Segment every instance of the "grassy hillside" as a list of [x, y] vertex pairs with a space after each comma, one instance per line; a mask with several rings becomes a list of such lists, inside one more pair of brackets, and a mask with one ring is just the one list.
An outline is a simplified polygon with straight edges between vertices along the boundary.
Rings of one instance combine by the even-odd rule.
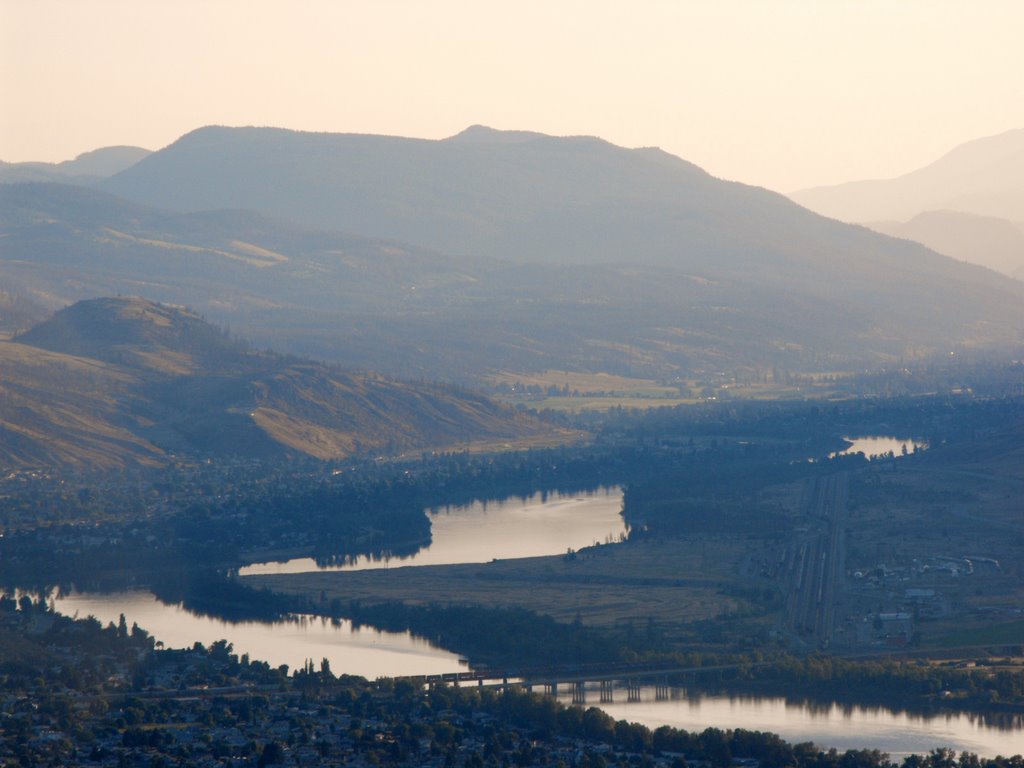
[[168, 451], [203, 456], [281, 457], [292, 454], [336, 459], [359, 453], [398, 453], [404, 450], [465, 447], [481, 443], [557, 440], [561, 436], [537, 422], [476, 394], [450, 387], [400, 382], [369, 374], [355, 374], [313, 362], [250, 351], [186, 310], [132, 298], [81, 301], [9, 343], [0, 343], [0, 466], [56, 465], [88, 468], [151, 465], [164, 461]]
[[145, 422], [133, 417], [141, 403], [137, 391], [139, 379], [129, 371], [92, 360], [30, 347], [23, 344], [0, 342], [0, 467], [20, 467], [55, 466], [79, 469], [99, 468], [108, 469], [127, 466], [154, 466], [162, 461], [162, 452], [136, 433]]

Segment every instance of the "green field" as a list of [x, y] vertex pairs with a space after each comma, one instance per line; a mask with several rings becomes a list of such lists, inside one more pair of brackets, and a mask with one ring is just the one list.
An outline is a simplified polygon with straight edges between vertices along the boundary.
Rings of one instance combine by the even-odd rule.
[[1024, 644], [1024, 619], [1008, 622], [978, 626], [972, 626], [935, 638], [934, 642], [928, 644], [941, 648], [951, 648], [970, 647], [982, 645]]

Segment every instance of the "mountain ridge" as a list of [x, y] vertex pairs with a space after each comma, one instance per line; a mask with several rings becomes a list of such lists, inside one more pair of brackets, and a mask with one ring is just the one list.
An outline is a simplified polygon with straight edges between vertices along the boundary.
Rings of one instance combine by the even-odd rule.
[[[790, 202], [772, 192], [723, 181], [697, 190], [686, 187], [686, 180], [713, 181], [709, 175], [697, 166], [658, 150], [621, 148], [594, 137], [552, 137], [539, 134], [525, 140], [477, 142], [415, 139], [359, 134], [324, 134], [266, 128], [231, 128], [214, 126], [197, 129], [99, 186], [121, 196], [174, 211], [241, 207], [281, 216], [308, 226], [333, 228], [373, 237], [389, 237], [459, 255], [478, 255], [521, 261], [527, 249], [532, 260], [567, 263], [566, 253], [585, 254], [584, 262], [621, 261], [640, 231], [637, 222], [619, 212], [623, 200], [641, 200], [649, 209], [645, 216], [661, 217], [664, 201], [686, 196], [686, 204], [719, 212], [733, 193], [770, 197], [776, 206], [788, 207]], [[662, 261], [678, 248], [662, 240], [646, 254], [648, 261]], [[704, 232], [697, 220], [684, 222], [709, 249], [715, 239]], [[614, 236], [603, 222], [609, 215], [626, 235]], [[585, 225], [599, 227], [600, 237], [581, 238]], [[400, 213], [391, 216], [385, 209], [393, 198]], [[274, 189], [263, 188], [262, 179], [276, 178]], [[315, 195], [308, 194], [309, 183], [318, 188]], [[530, 226], [538, 233], [526, 238]]]
[[94, 183], [129, 167], [152, 152], [140, 147], [121, 145], [100, 148], [82, 153], [73, 159], [56, 163], [32, 162], [7, 163], [0, 160], [0, 183], [32, 181], [71, 181], [77, 183]]
[[1018, 279], [1024, 279], [1024, 225], [999, 218], [954, 211], [925, 211], [904, 222], [868, 222], [866, 226], [885, 234], [919, 242], [936, 251], [959, 260], [978, 264]]
[[1024, 127], [973, 140], [957, 146], [934, 161], [918, 169], [894, 178], [856, 181], [795, 191], [788, 196], [798, 203], [823, 215], [849, 222], [885, 221], [890, 220], [904, 221], [927, 210], [951, 210], [1024, 222]]
[[[664, 380], [726, 369], [845, 370], [967, 349], [1018, 350], [1024, 335], [1024, 293], [1019, 282], [906, 242], [818, 216], [775, 193], [713, 178], [700, 168], [656, 149], [625, 149], [594, 138], [561, 138], [473, 127], [461, 141], [307, 133], [278, 129], [200, 128], [108, 181], [102, 192], [10, 185], [0, 187], [7, 258], [0, 260], [0, 278], [38, 298], [71, 300], [120, 292], [191, 306], [268, 347], [404, 377], [480, 382], [496, 371], [582, 370]], [[158, 209], [150, 195], [181, 197], [178, 212]], [[122, 183], [137, 189], [134, 201], [109, 196]]]
[[481, 128], [492, 140], [474, 142], [347, 134], [311, 133], [273, 128], [232, 128], [216, 126], [199, 128], [106, 181], [100, 187], [128, 199], [172, 210], [246, 208], [311, 226], [403, 241], [453, 255], [550, 264], [635, 264], [677, 266], [742, 276], [756, 273], [761, 280], [799, 279], [799, 271], [828, 263], [833, 269], [849, 271], [850, 259], [949, 270], [932, 252], [882, 238], [868, 229], [853, 229], [809, 212], [778, 193], [714, 178], [693, 164], [653, 148], [625, 149], [592, 137], [557, 137], [511, 132], [512, 142], [494, 140], [510, 133]]

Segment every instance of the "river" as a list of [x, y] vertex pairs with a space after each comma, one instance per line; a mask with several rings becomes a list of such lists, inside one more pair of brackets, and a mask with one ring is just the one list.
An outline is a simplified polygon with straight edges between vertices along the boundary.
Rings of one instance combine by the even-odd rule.
[[[327, 657], [334, 672], [361, 675], [371, 679], [383, 676], [435, 674], [465, 670], [465, 659], [407, 633], [390, 633], [312, 618], [271, 624], [256, 622], [233, 623], [190, 613], [179, 605], [166, 605], [146, 590], [119, 593], [73, 593], [55, 599], [55, 609], [67, 615], [94, 616], [104, 623], [117, 622], [123, 612], [129, 625], [136, 623], [167, 647], [190, 647], [197, 641], [207, 645], [222, 638], [231, 641], [235, 652], [279, 666], [284, 663], [294, 670], [310, 658], [316, 663]], [[573, 494], [539, 493], [525, 499], [478, 502], [431, 511], [432, 545], [402, 561], [403, 566], [488, 561], [495, 559], [560, 554], [569, 549], [620, 538], [628, 532], [622, 517], [622, 488], [617, 487]], [[262, 563], [242, 569], [241, 573], [298, 573], [318, 568], [311, 558], [303, 558], [281, 563]], [[343, 568], [387, 567], [387, 561], [359, 560]]]
[[326, 657], [335, 673], [357, 674], [372, 679], [382, 676], [437, 674], [466, 670], [465, 659], [408, 633], [381, 632], [370, 627], [354, 628], [349, 621], [334, 622], [318, 617], [298, 617], [294, 620], [274, 623], [252, 622], [233, 623], [192, 613], [180, 606], [161, 602], [150, 592], [141, 590], [121, 593], [75, 593], [54, 599], [54, 609], [68, 616], [94, 616], [104, 624], [117, 623], [122, 612], [129, 626], [136, 623], [169, 649], [191, 647], [197, 640], [207, 646], [220, 639], [228, 639], [237, 654], [248, 654], [252, 659], [264, 661], [275, 667], [286, 664], [292, 669], [299, 668], [309, 658], [317, 665]]
[[[393, 633], [310, 617], [272, 624], [253, 622], [233, 623], [193, 614], [176, 605], [163, 604], [147, 591], [106, 594], [71, 594], [55, 599], [55, 608], [66, 615], [95, 615], [102, 623], [116, 622], [123, 612], [129, 625], [136, 622], [167, 647], [188, 647], [198, 641], [207, 645], [222, 638], [231, 641], [235, 653], [296, 669], [309, 658], [316, 664], [326, 657], [333, 671], [369, 677], [447, 673], [466, 669], [465, 659], [407, 633]], [[879, 708], [814, 707], [774, 698], [708, 696], [672, 698], [656, 702], [653, 689], [643, 688], [640, 701], [599, 704], [615, 718], [641, 722], [652, 729], [665, 724], [695, 732], [710, 727], [773, 731], [792, 742], [811, 741], [828, 748], [875, 748], [897, 755], [944, 746], [988, 756], [1021, 752], [1022, 725], [1008, 731], [984, 726], [976, 716], [956, 715], [922, 718]], [[524, 500], [478, 503], [431, 512], [433, 544], [401, 564], [487, 561], [492, 559], [561, 553], [599, 541], [614, 540], [627, 531], [620, 514], [623, 493], [618, 488], [585, 494], [534, 496]], [[244, 572], [300, 572], [317, 566], [310, 560], [252, 566]], [[347, 568], [385, 567], [389, 563], [357, 561]], [[591, 691], [590, 700], [597, 706], [598, 691]]]
[[[942, 746], [990, 757], [1020, 753], [1024, 726], [1019, 721], [1014, 729], [987, 727], [975, 716], [960, 714], [925, 718], [882, 708], [815, 706], [769, 697], [687, 696], [677, 688], [668, 701], [656, 701], [654, 687], [642, 687], [640, 702], [625, 702], [626, 691], [616, 691], [617, 703], [600, 703], [598, 690], [588, 690], [588, 705], [599, 706], [615, 718], [639, 722], [654, 730], [662, 724], [697, 732], [709, 727], [772, 731], [791, 742], [812, 741], [823, 747], [880, 749], [893, 755], [920, 753]], [[55, 599], [55, 608], [66, 615], [92, 615], [104, 623], [116, 623], [123, 612], [129, 625], [136, 622], [168, 647], [188, 647], [199, 641], [207, 645], [228, 638], [237, 654], [296, 669], [308, 658], [317, 666], [326, 657], [333, 672], [357, 674], [367, 677], [436, 674], [466, 670], [465, 659], [409, 634], [382, 632], [368, 627], [354, 628], [349, 621], [333, 622], [317, 617], [300, 617], [294, 621], [271, 624], [255, 622], [232, 623], [188, 612], [180, 606], [163, 604], [147, 591], [104, 594], [74, 594]], [[567, 704], [572, 696], [559, 696]]]
[[[851, 707], [832, 704], [822, 706], [790, 701], [780, 697], [686, 696], [676, 689], [668, 701], [657, 701], [654, 687], [641, 687], [639, 702], [626, 702], [626, 690], [615, 690], [616, 703], [599, 703], [599, 690], [588, 690], [588, 706], [592, 702], [616, 719], [639, 722], [652, 729], [665, 725], [698, 732], [710, 726], [774, 732], [792, 743], [811, 741], [826, 748], [847, 749], [878, 749], [896, 757], [914, 753], [922, 754], [941, 746], [988, 756], [1019, 754], [1024, 749], [1023, 724], [1019, 714], [1014, 728], [1001, 728], [985, 725], [978, 716], [966, 714], [944, 714], [928, 717], [893, 711], [882, 707]], [[572, 695], [559, 695], [560, 700], [569, 704]]]
[[862, 437], [843, 437], [852, 444], [844, 450], [830, 454], [830, 458], [837, 456], [863, 453], [865, 457], [882, 456], [891, 452], [896, 456], [900, 456], [904, 449], [909, 453], [928, 448], [927, 443], [922, 441], [885, 436], [864, 436]]
[[427, 513], [431, 523], [432, 540], [430, 545], [407, 557], [384, 559], [358, 557], [346, 565], [320, 567], [312, 558], [297, 558], [282, 562], [255, 563], [240, 569], [238, 575], [273, 574], [290, 574], [321, 570], [360, 570], [386, 567], [390, 565], [413, 566], [484, 562], [492, 560], [563, 554], [570, 548], [575, 549], [619, 539], [629, 533], [622, 517], [623, 490], [618, 486], [596, 491], [571, 494], [537, 493], [526, 499], [515, 498], [497, 501], [477, 501], [463, 506], [451, 506]]

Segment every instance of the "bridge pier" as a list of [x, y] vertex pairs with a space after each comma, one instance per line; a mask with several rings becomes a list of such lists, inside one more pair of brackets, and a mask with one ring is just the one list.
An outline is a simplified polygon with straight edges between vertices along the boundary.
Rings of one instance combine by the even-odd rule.
[[640, 685], [638, 681], [634, 680], [627, 680], [627, 702], [640, 702]]
[[670, 691], [667, 679], [664, 679], [657, 682], [655, 688], [655, 697], [656, 701], [665, 701], [669, 699]]
[[572, 704], [586, 704], [586, 695], [585, 684], [581, 682], [573, 683], [572, 698]]
[[545, 693], [552, 696], [557, 696], [558, 690], [558, 682], [552, 682], [550, 683], [544, 683], [543, 685]]
[[613, 698], [614, 682], [610, 680], [602, 680], [600, 683], [600, 703], [613, 703]]

